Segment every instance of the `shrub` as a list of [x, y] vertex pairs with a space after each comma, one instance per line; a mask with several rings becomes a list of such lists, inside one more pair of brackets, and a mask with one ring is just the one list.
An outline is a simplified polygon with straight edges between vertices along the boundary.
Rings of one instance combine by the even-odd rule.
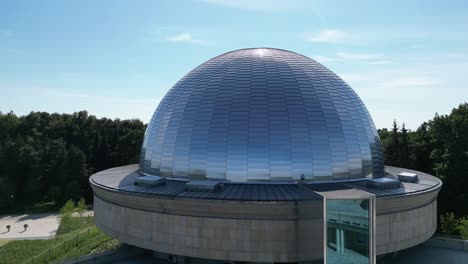
[[450, 235], [458, 235], [459, 230], [458, 227], [458, 222], [455, 216], [452, 212], [448, 212], [440, 216], [441, 229], [442, 233]]
[[87, 208], [86, 207], [86, 206], [84, 198], [82, 198], [77, 202], [75, 210], [78, 212], [79, 216], [82, 217], [84, 212], [85, 212]]
[[463, 239], [468, 240], [468, 218], [464, 217], [457, 220], [458, 223], [457, 228], [458, 226], [458, 231], [460, 235]]

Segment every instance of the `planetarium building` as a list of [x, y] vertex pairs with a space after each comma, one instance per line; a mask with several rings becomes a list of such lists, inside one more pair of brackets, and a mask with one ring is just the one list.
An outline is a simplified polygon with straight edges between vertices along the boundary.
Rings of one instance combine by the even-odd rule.
[[358, 95], [338, 76], [312, 59], [290, 51], [267, 48], [255, 48], [232, 51], [216, 57], [200, 65], [177, 82], [160, 103], [148, 125], [141, 150], [140, 164], [109, 169], [92, 175], [90, 181], [94, 194], [96, 224], [103, 232], [125, 243], [152, 250], [158, 255], [168, 254], [179, 260], [209, 260], [234, 262], [376, 263], [376, 257], [414, 246], [430, 238], [436, 230], [437, 195], [441, 187], [441, 181], [428, 174], [403, 168], [385, 166], [380, 141], [371, 117]]

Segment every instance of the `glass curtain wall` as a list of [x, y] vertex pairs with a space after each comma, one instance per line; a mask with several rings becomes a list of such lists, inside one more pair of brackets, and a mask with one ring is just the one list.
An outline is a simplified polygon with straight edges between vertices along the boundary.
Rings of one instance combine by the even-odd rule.
[[370, 228], [371, 222], [370, 220], [372, 211], [370, 208], [370, 199], [326, 199], [326, 211], [327, 231], [326, 244], [327, 264], [333, 264], [337, 263], [344, 264], [358, 264], [371, 263], [370, 250]]

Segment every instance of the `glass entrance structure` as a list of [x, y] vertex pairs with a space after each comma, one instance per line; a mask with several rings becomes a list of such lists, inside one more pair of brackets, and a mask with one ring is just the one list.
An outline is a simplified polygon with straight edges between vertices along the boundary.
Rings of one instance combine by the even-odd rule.
[[370, 199], [326, 199], [325, 204], [325, 218], [326, 222], [325, 227], [326, 234], [325, 238], [326, 258], [326, 263], [332, 264], [337, 263], [362, 264], [374, 263], [373, 245], [374, 241], [373, 236], [374, 216], [374, 201], [371, 197]]

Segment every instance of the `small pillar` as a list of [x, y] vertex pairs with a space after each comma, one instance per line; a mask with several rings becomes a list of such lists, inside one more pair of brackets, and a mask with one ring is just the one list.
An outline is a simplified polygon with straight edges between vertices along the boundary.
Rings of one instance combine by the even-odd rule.
[[337, 253], [344, 253], [344, 230], [340, 229], [336, 229], [336, 249]]

